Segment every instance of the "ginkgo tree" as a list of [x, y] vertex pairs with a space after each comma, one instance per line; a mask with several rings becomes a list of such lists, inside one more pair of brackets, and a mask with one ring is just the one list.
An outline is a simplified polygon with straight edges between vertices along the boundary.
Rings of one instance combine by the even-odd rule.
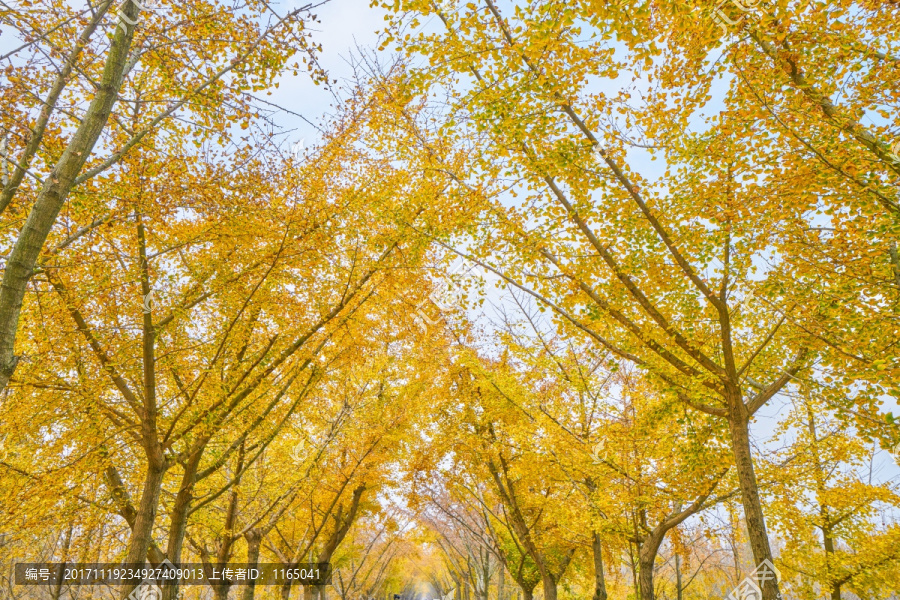
[[[389, 306], [399, 295], [391, 293], [391, 271], [416, 254], [416, 243], [405, 236], [405, 221], [382, 220], [380, 230], [370, 218], [379, 203], [403, 199], [412, 212], [426, 203], [434, 190], [419, 185], [417, 198], [396, 192], [408, 179], [352, 146], [355, 136], [364, 135], [363, 116], [348, 109], [343, 126], [335, 123], [335, 135], [302, 167], [271, 153], [261, 160], [240, 148], [222, 164], [184, 150], [184, 143], [171, 140], [168, 151], [183, 158], [161, 165], [136, 152], [123, 160], [130, 168], [122, 177], [110, 178], [101, 193], [119, 218], [80, 232], [56, 246], [37, 277], [35, 304], [29, 306], [29, 354], [36, 358], [14, 383], [20, 394], [17, 410], [36, 413], [68, 405], [72, 419], [52, 434], [61, 444], [93, 459], [87, 471], [102, 476], [107, 499], [132, 530], [123, 557], [126, 562], [180, 560], [194, 500], [203, 483], [240, 456], [246, 466], [259, 457], [322, 376], [318, 355], [326, 356], [341, 333], [379, 289]], [[180, 479], [168, 512], [169, 527], [165, 546], [153, 536], [168, 477]], [[21, 430], [10, 445], [45, 436], [40, 419], [35, 430]], [[43, 478], [26, 468], [31, 481], [20, 493], [26, 493]], [[344, 172], [353, 169], [371, 176], [347, 180]], [[187, 193], [181, 181], [205, 182]], [[248, 167], [227, 173], [232, 160]], [[386, 216], [404, 208], [381, 206]], [[121, 592], [128, 596], [136, 583], [130, 581]], [[367, 237], [347, 235], [365, 229]]]
[[[239, 4], [240, 12], [214, 2], [181, 3], [148, 8], [136, 0], [108, 1], [82, 6], [24, 2], [5, 8], [0, 17], [19, 45], [3, 56], [7, 81], [1, 91], [4, 109], [0, 115], [3, 173], [0, 212], [4, 217], [3, 236], [7, 256], [0, 301], [0, 389], [5, 388], [18, 362], [14, 345], [26, 289], [61, 216], [69, 234], [84, 228], [90, 230], [114, 216], [107, 207], [90, 201], [97, 178], [120, 172], [120, 163], [134, 150], [152, 151], [168, 137], [193, 137], [199, 146], [204, 140], [221, 138], [228, 128], [238, 124], [245, 128], [258, 112], [252, 93], [270, 86], [277, 75], [287, 69], [296, 52], [309, 53], [305, 60], [311, 67], [315, 60], [303, 23], [313, 18], [306, 7], [270, 18], [266, 4]], [[82, 197], [68, 210], [63, 210], [72, 191]], [[206, 35], [213, 25], [220, 34]]]
[[787, 534], [781, 562], [799, 580], [797, 586], [800, 597], [816, 597], [814, 586], [817, 582], [832, 600], [842, 598], [842, 590], [850, 589], [857, 596], [882, 593], [896, 577], [897, 541], [900, 530], [895, 523], [878, 522], [877, 511], [885, 511], [899, 502], [896, 484], [879, 484], [869, 478], [868, 473], [873, 467], [870, 447], [845, 429], [825, 403], [818, 399], [807, 386], [794, 400], [791, 412], [778, 427], [786, 437], [788, 431], [798, 431], [797, 437], [782, 453], [787, 459], [776, 457], [765, 476], [774, 481], [771, 489], [776, 527]]
[[[429, 64], [408, 76], [410, 91], [448, 99], [434, 110], [445, 118], [444, 139], [478, 147], [466, 169], [444, 166], [453, 180], [469, 183], [473, 201], [484, 203], [487, 220], [476, 237], [480, 245], [467, 255], [587, 334], [616, 361], [626, 360], [653, 374], [660, 388], [694, 409], [723, 420], [729, 430], [729, 440], [756, 564], [773, 559], [751, 448], [750, 425], [755, 414], [800, 374], [822, 368], [839, 374], [841, 386], [857, 388], [850, 401], [878, 421], [877, 396], [890, 389], [871, 352], [847, 360], [851, 348], [893, 348], [897, 329], [886, 294], [897, 295], [882, 282], [879, 291], [852, 283], [845, 275], [805, 268], [819, 250], [805, 233], [820, 224], [808, 207], [818, 187], [770, 185], [784, 165], [770, 159], [779, 149], [734, 106], [708, 117], [702, 112], [710, 86], [681, 86], [652, 71], [656, 38], [621, 32], [631, 7], [651, 28], [655, 15], [647, 6], [616, 5], [597, 13], [583, 6], [554, 2], [504, 6], [489, 1], [469, 4], [414, 2], [390, 5], [399, 13], [392, 35], [412, 53], [425, 55]], [[645, 176], [636, 165], [636, 148], [664, 161], [664, 171]], [[426, 15], [442, 25], [399, 37], [403, 27], [414, 27]], [[872, 278], [886, 283], [892, 265], [884, 253]], [[619, 80], [623, 69], [637, 75], [647, 68], [649, 81], [630, 84]], [[779, 595], [775, 577], [764, 578], [765, 599]], [[701, 132], [689, 128], [691, 117], [706, 118]], [[671, 122], [667, 93], [680, 111]], [[630, 102], [647, 87], [647, 101]]]
[[[262, 2], [37, 2], [3, 4], [0, 97], [0, 235], [4, 271], [0, 295], [0, 584], [13, 598], [134, 597], [148, 591], [137, 578], [115, 586], [17, 586], [13, 563], [33, 560], [129, 563], [274, 564], [332, 563], [334, 587], [288, 581], [273, 587], [168, 580], [161, 598], [360, 600], [417, 596], [461, 600], [639, 600], [718, 598], [760, 586], [762, 598], [889, 598], [898, 572], [897, 486], [882, 448], [900, 448], [896, 414], [900, 304], [897, 10], [891, 3], [790, 3], [555, 0], [391, 0], [380, 51], [360, 48], [347, 63], [353, 77], [340, 83], [319, 67], [312, 5], [287, 10]], [[301, 155], [285, 152], [284, 109], [261, 99], [303, 63], [336, 102], [315, 123], [319, 139]]]

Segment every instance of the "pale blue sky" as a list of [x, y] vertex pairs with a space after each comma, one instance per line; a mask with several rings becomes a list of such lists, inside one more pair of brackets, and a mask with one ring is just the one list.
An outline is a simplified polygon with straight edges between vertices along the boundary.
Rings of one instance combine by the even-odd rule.
[[[323, 46], [319, 56], [320, 64], [329, 72], [331, 79], [339, 79], [338, 89], [342, 81], [353, 75], [348, 62], [358, 47], [370, 49], [376, 46], [377, 36], [376, 31], [385, 28], [384, 11], [369, 7], [369, 0], [331, 0], [313, 11], [321, 23], [311, 28], [313, 41]], [[267, 101], [272, 102], [315, 123], [324, 115], [333, 112], [334, 95], [322, 86], [316, 86], [304, 71], [295, 76], [289, 73], [279, 79], [279, 88], [273, 91], [272, 96], [259, 96]], [[315, 128], [299, 117], [283, 112], [276, 117], [277, 122], [287, 130], [291, 130], [286, 139], [288, 146], [304, 139], [307, 146], [313, 144], [318, 136]], [[275, 7], [281, 14], [308, 3], [302, 0], [289, 0]]]

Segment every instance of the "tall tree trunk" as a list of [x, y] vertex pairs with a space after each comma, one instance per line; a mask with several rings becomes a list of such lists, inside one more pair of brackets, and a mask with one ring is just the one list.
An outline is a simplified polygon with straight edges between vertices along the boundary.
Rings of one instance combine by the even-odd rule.
[[[218, 564], [225, 565], [230, 561], [234, 542], [237, 538], [233, 534], [237, 516], [239, 493], [237, 485], [236, 480], [229, 497], [229, 503], [223, 529], [223, 533], [219, 536], [216, 560]], [[219, 585], [213, 587], [214, 597], [218, 600], [227, 600], [232, 584], [223, 582]], [[236, 473], [240, 473], [241, 465], [243, 457], [241, 453], [239, 460]]]
[[543, 596], [544, 600], [557, 600], [558, 594], [558, 590], [556, 578], [551, 574], [548, 573], [547, 577], [542, 577]]
[[[707, 501], [721, 478], [728, 470], [721, 472], [710, 490], [697, 498], [686, 508], [682, 510], [680, 502], [676, 502], [673, 510], [647, 534], [641, 537], [638, 552], [640, 592], [638, 597], [642, 600], [655, 600], [654, 573], [655, 562], [662, 544], [668, 532], [682, 523], [688, 518], [707, 507]], [[680, 570], [678, 575], [678, 585], [680, 591]], [[676, 554], [676, 566], [678, 559]]]
[[497, 596], [497, 600], [505, 600], [505, 566], [503, 561], [499, 561], [498, 568]]
[[[176, 496], [172, 509], [169, 528], [169, 536], [166, 554], [167, 558], [174, 563], [180, 562], [183, 544], [189, 512], [193, 498], [194, 481], [203, 452], [201, 448], [190, 456], [186, 465], [179, 490]], [[179, 581], [176, 579], [167, 583], [163, 588], [163, 600], [175, 600], [177, 596]]]
[[[335, 517], [336, 528], [326, 541], [321, 551], [316, 557], [316, 562], [323, 563], [329, 562], [334, 553], [348, 533], [357, 516], [362, 495], [365, 493], [366, 488], [365, 484], [360, 484], [354, 490], [346, 516], [343, 515], [343, 504]], [[324, 586], [306, 585], [304, 589], [305, 600], [325, 600]], [[282, 590], [283, 600], [289, 600], [290, 588], [291, 583], [289, 581]]]
[[[826, 558], [826, 565], [833, 565], [833, 557], [835, 552], [834, 541], [830, 527], [823, 527], [823, 542]], [[841, 600], [841, 585], [839, 582], [831, 584], [830, 596], [832, 600]], [[831, 576], [830, 569], [827, 575]]]
[[[0, 393], [5, 389], [18, 361], [14, 349], [20, 313], [27, 285], [33, 274], [41, 251], [63, 205], [85, 163], [90, 155], [109, 118], [121, 85], [135, 26], [124, 22], [114, 32], [98, 88], [80, 124], [52, 170], [47, 177], [9, 255], [0, 286]], [[139, 3], [125, 0], [119, 10], [130, 23], [136, 23], [139, 11]]]
[[[824, 502], [826, 491], [826, 479], [819, 451], [817, 433], [814, 414], [808, 403], [806, 407], [808, 418], [808, 427], [815, 465], [815, 473], [817, 500], [819, 507], [819, 511], [822, 522], [820, 526], [823, 536], [823, 547], [825, 554], [825, 565], [828, 578], [832, 575], [831, 568], [834, 563], [835, 546], [831, 526], [831, 519], [829, 507]], [[830, 592], [831, 600], [841, 600], [841, 583], [833, 583]]]
[[[256, 568], [259, 562], [260, 550], [262, 536], [259, 531], [253, 529], [243, 534], [247, 543], [247, 561], [249, 569]], [[251, 582], [243, 587], [241, 600], [254, 600], [255, 590], [255, 582]]]
[[303, 588], [303, 594], [304, 600], [318, 600], [319, 591], [315, 585], [304, 585]]
[[598, 533], [594, 532], [592, 539], [592, 547], [594, 568], [595, 580], [593, 600], [607, 600], [607, 592], [605, 584], [605, 576], [602, 555], [602, 541]]
[[[292, 580], [288, 580], [282, 584], [281, 591], [281, 596], [282, 600], [290, 600], [291, 591], [294, 582]], [[306, 600], [310, 600], [307, 597]]]
[[[143, 564], [150, 546], [152, 532], [158, 507], [161, 488], [165, 472], [164, 466], [157, 460], [151, 458], [148, 462], [142, 493], [124, 562], [131, 564]], [[125, 600], [140, 583], [140, 578], [127, 581], [121, 585], [120, 597]]]
[[654, 567], [656, 558], [660, 547], [665, 535], [665, 531], [655, 530], [645, 538], [640, 547], [639, 554], [639, 568], [640, 594], [641, 600], [655, 600], [654, 575]]
[[[133, 533], [137, 518], [137, 510], [133, 507], [130, 496], [116, 468], [112, 465], [108, 465], [104, 472], [104, 480], [110, 493], [116, 505], [118, 514], [125, 520]], [[165, 555], [151, 539], [146, 558], [154, 565], [160, 564], [166, 559]], [[101, 562], [100, 546], [98, 546], [95, 562]]]
[[[756, 569], [766, 560], [774, 563], [769, 543], [752, 456], [749, 435], [749, 412], [741, 397], [740, 392], [729, 385], [726, 389], [726, 401], [728, 412], [728, 422], [731, 436], [732, 448], [751, 548], [754, 556]], [[777, 600], [780, 596], [777, 582], [773, 577], [768, 577], [762, 584], [763, 600]]]
[[676, 600], [683, 600], [682, 574], [681, 567], [681, 560], [680, 555], [676, 552], [674, 557], [676, 578]]
[[227, 600], [231, 586], [229, 585], [216, 585], [212, 587], [214, 600]]

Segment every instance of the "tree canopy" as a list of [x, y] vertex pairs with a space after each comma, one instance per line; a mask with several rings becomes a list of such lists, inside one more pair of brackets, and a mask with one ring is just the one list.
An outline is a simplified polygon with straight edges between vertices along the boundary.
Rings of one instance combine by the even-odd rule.
[[[231, 0], [14, 1], [0, 5], [0, 550], [0, 597], [141, 599], [468, 600], [868, 600], [896, 598], [900, 577], [900, 8], [896, 2], [381, 0], [364, 7], [340, 0], [304, 5]], [[135, 573], [112, 582], [22, 581], [24, 563], [187, 565], [298, 568], [328, 563], [328, 581], [289, 578], [270, 584], [178, 576], [157, 584]], [[378, 21], [377, 44], [352, 47], [341, 74], [325, 66], [328, 23], [317, 15], [327, 2]], [[326, 89], [333, 103], [321, 110], [302, 97], [266, 99], [291, 80]], [[293, 142], [290, 119], [312, 111], [315, 139]]]

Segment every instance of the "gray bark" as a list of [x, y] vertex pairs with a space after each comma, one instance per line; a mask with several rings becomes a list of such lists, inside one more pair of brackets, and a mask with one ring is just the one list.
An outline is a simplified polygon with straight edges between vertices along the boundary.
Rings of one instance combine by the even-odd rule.
[[[135, 521], [124, 562], [133, 564], [143, 563], [151, 546], [152, 538], [152, 530], [155, 521], [165, 469], [163, 465], [150, 463], [147, 467], [140, 503], [136, 512]], [[133, 580], [127, 581], [121, 585], [120, 597], [125, 600], [128, 596], [140, 583], [140, 578]]]
[[[767, 560], [774, 563], [767, 533], [752, 456], [749, 435], [749, 412], [741, 397], [740, 392], [735, 390], [726, 390], [726, 402], [728, 409], [728, 423], [731, 435], [732, 449], [741, 495], [749, 539], [756, 567]], [[767, 578], [762, 587], [763, 600], [776, 600], [780, 595], [777, 582], [772, 578]]]
[[607, 600], [607, 592], [605, 584], [605, 578], [602, 555], [602, 542], [598, 533], [594, 532], [592, 539], [592, 547], [595, 578], [595, 586], [593, 600]]
[[[83, 119], [42, 187], [11, 252], [0, 285], [0, 393], [5, 389], [18, 361], [14, 349], [20, 313], [27, 285], [34, 272], [39, 255], [65, 201], [107, 122], [117, 98], [134, 32], [134, 25], [116, 28], [98, 89]], [[132, 21], [137, 21], [139, 9], [134, 1], [125, 0], [120, 11]]]
[[[244, 536], [247, 543], [247, 560], [249, 568], [255, 568], [259, 561], [261, 541], [262, 537], [258, 531], [254, 530], [249, 530]], [[243, 588], [241, 600], [254, 600], [255, 592], [255, 585], [252, 583], [247, 585]]]

